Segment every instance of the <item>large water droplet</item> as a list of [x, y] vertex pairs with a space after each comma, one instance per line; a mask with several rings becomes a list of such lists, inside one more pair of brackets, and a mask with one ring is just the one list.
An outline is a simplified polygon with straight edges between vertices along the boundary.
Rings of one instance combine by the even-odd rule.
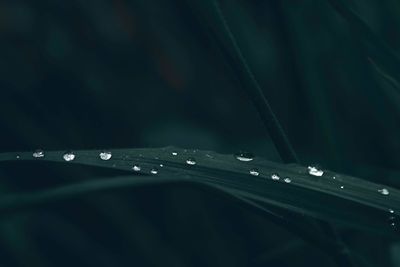
[[313, 176], [317, 176], [319, 177], [323, 175], [324, 173], [325, 172], [313, 166], [308, 166], [308, 173]]
[[289, 183], [291, 183], [291, 179], [290, 178], [286, 178], [285, 177], [284, 182]]
[[131, 168], [136, 172], [137, 172], [141, 171], [141, 167], [137, 165], [135, 165]]
[[389, 195], [389, 190], [385, 188], [381, 188], [383, 189], [378, 189], [378, 192], [383, 195]]
[[188, 158], [186, 161], [187, 164], [190, 165], [196, 165], [196, 160], [193, 158]]
[[75, 158], [75, 154], [73, 152], [69, 151], [65, 153], [64, 152], [63, 159], [66, 161], [73, 161]]
[[259, 171], [256, 169], [252, 169], [248, 172], [252, 175], [255, 176], [259, 176]]
[[38, 149], [34, 151], [32, 155], [34, 158], [43, 158], [45, 155], [44, 151], [40, 149]]
[[253, 160], [254, 159], [254, 155], [252, 153], [248, 152], [239, 152], [234, 155], [237, 160], [244, 162], [248, 162]]
[[101, 160], [105, 160], [106, 161], [110, 159], [111, 159], [112, 155], [112, 153], [108, 151], [103, 151], [101, 152], [100, 152], [99, 156]]
[[150, 171], [150, 173], [154, 175], [157, 174], [158, 174], [158, 169], [156, 168], [152, 168]]
[[280, 176], [277, 174], [272, 174], [271, 177], [272, 180], [280, 180]]

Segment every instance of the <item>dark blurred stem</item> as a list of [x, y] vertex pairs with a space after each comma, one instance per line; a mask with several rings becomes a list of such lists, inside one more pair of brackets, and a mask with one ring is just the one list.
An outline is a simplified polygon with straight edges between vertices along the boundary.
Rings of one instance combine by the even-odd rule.
[[[272, 109], [253, 73], [247, 63], [232, 32], [222, 11], [218, 0], [213, 0], [214, 7], [218, 18], [222, 26], [222, 30], [224, 34], [223, 38], [225, 39], [228, 44], [226, 48], [231, 52], [226, 54], [230, 57], [228, 60], [237, 63], [239, 67], [234, 69], [241, 82], [243, 87], [253, 102], [269, 133], [276, 148], [284, 163], [299, 163], [298, 158]], [[328, 237], [332, 239], [336, 245], [336, 250], [332, 252], [334, 261], [341, 267], [354, 267], [355, 265], [352, 260], [349, 251], [334, 227], [327, 222], [319, 221], [319, 226], [324, 230]]]
[[[258, 113], [267, 129], [276, 148], [284, 163], [294, 163], [299, 161], [288, 139], [275, 115], [260, 86], [249, 67], [228, 25], [219, 5], [218, 1], [214, 1], [215, 9], [222, 25], [222, 30], [224, 31], [226, 40], [229, 44], [227, 48], [231, 50], [229, 54], [231, 58], [227, 60], [237, 63], [238, 68], [235, 68], [235, 73], [238, 77], [244, 89], [257, 109]], [[232, 64], [233, 68], [237, 64]]]

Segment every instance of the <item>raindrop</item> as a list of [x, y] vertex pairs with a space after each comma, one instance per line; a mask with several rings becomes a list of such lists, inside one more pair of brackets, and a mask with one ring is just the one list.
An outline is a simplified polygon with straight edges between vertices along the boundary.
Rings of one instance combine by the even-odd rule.
[[112, 155], [112, 153], [107, 151], [104, 151], [100, 152], [99, 156], [101, 160], [107, 161], [107, 160], [111, 159]]
[[75, 158], [75, 154], [73, 152], [69, 151], [65, 153], [64, 152], [63, 159], [66, 161], [73, 161]]
[[308, 166], [308, 173], [313, 176], [317, 176], [319, 177], [323, 175], [324, 173], [325, 172], [313, 166]]
[[133, 170], [137, 172], [141, 171], [141, 167], [137, 165], [134, 165], [132, 168]]
[[156, 175], [154, 174], [158, 174], [158, 169], [156, 168], [152, 168], [150, 171], [150, 173]]
[[179, 154], [177, 152], [173, 152], [171, 153], [173, 156], [177, 156]]
[[190, 165], [196, 165], [196, 160], [193, 158], [188, 158], [186, 161], [187, 164]]
[[280, 178], [278, 174], [272, 174], [271, 177], [272, 180], [280, 180]]
[[379, 189], [378, 192], [383, 195], [389, 195], [389, 190], [385, 188], [381, 188], [383, 189]]
[[285, 177], [284, 182], [289, 183], [291, 183], [291, 179], [290, 178], [286, 178]]
[[39, 149], [38, 149], [34, 151], [32, 155], [33, 155], [34, 158], [43, 158], [45, 155], [43, 150]]
[[259, 171], [256, 169], [252, 169], [248, 172], [252, 175], [255, 176], [259, 176]]
[[248, 152], [239, 152], [234, 155], [237, 160], [244, 162], [248, 162], [253, 160], [254, 159], [254, 155], [252, 153]]

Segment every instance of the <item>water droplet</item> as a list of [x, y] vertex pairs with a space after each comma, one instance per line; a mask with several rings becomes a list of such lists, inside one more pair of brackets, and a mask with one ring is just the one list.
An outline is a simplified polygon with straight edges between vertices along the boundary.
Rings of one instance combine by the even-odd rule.
[[73, 161], [75, 158], [75, 154], [73, 152], [69, 151], [65, 153], [64, 152], [63, 159], [66, 161]]
[[336, 177], [334, 176], [331, 178], [336, 179]]
[[131, 168], [136, 172], [137, 172], [141, 171], [141, 167], [137, 165], [135, 165]]
[[159, 165], [161, 168], [165, 166], [163, 164], [159, 164]]
[[173, 152], [171, 153], [173, 156], [177, 156], [179, 154], [177, 152]]
[[280, 180], [280, 178], [278, 174], [272, 174], [271, 177], [272, 180]]
[[389, 209], [389, 211], [392, 215], [394, 212], [394, 210], [393, 209]]
[[45, 155], [43, 150], [39, 149], [38, 149], [34, 151], [32, 155], [33, 155], [34, 158], [43, 158]]
[[150, 173], [156, 175], [154, 174], [158, 174], [158, 169], [156, 168], [152, 168], [150, 171]]
[[284, 182], [289, 183], [291, 183], [291, 179], [290, 178], [286, 178], [285, 177]]
[[234, 155], [237, 160], [244, 162], [248, 162], [253, 160], [254, 159], [254, 155], [252, 153], [248, 152], [240, 152]]
[[340, 186], [341, 189], [345, 189], [344, 188], [343, 184], [342, 186]]
[[379, 189], [378, 192], [383, 195], [389, 195], [389, 190], [385, 188], [381, 188], [383, 189]]
[[187, 164], [190, 165], [196, 165], [196, 160], [193, 158], [188, 158], [186, 161]]
[[20, 155], [16, 155], [16, 158], [19, 159], [20, 159]]
[[313, 176], [317, 176], [319, 177], [323, 175], [324, 173], [325, 172], [313, 166], [308, 166], [308, 173]]
[[106, 161], [110, 159], [111, 159], [112, 155], [112, 153], [107, 151], [103, 151], [101, 152], [100, 152], [99, 156], [101, 160], [105, 160]]
[[255, 176], [259, 176], [259, 171], [256, 169], [252, 169], [248, 172], [252, 175]]

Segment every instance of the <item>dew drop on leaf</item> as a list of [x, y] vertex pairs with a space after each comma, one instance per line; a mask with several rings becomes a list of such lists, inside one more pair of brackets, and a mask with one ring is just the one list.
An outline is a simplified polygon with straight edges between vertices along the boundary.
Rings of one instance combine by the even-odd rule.
[[389, 209], [389, 211], [392, 215], [394, 212], [394, 210], [393, 209]]
[[291, 179], [290, 178], [286, 178], [285, 177], [284, 182], [289, 183], [291, 183]]
[[323, 175], [324, 173], [325, 172], [313, 166], [308, 166], [308, 173], [313, 176], [317, 176], [319, 177]]
[[389, 195], [389, 190], [385, 188], [381, 188], [383, 189], [378, 189], [378, 192], [383, 195]]
[[196, 165], [196, 160], [193, 158], [188, 158], [186, 161], [187, 164], [190, 165]]
[[340, 186], [341, 189], [345, 189], [344, 188], [343, 184], [342, 186]]
[[65, 153], [64, 152], [63, 158], [64, 160], [70, 162], [68, 161], [73, 161], [75, 158], [75, 154], [73, 152], [69, 151]]
[[254, 155], [252, 153], [248, 152], [240, 152], [235, 154], [234, 153], [234, 157], [238, 160], [244, 162], [248, 162], [253, 160], [254, 159]]
[[34, 158], [43, 158], [45, 155], [43, 150], [39, 149], [38, 149], [34, 151], [32, 155]]
[[175, 152], [170, 153], [174, 156], [177, 156], [178, 154], [178, 153], [174, 151]]
[[134, 165], [132, 168], [132, 170], [136, 171], [134, 172], [139, 172], [141, 169], [141, 167], [137, 165]]
[[156, 168], [152, 168], [150, 171], [150, 173], [154, 175], [157, 174], [158, 174], [158, 169]]
[[165, 166], [163, 164], [159, 164], [159, 165], [161, 168]]
[[104, 151], [100, 152], [99, 156], [101, 160], [107, 161], [107, 160], [111, 159], [112, 155], [112, 153], [107, 151]]
[[259, 171], [256, 169], [252, 169], [248, 172], [252, 175], [255, 176], [259, 176]]
[[271, 177], [272, 180], [280, 180], [280, 176], [277, 174], [272, 174]]

